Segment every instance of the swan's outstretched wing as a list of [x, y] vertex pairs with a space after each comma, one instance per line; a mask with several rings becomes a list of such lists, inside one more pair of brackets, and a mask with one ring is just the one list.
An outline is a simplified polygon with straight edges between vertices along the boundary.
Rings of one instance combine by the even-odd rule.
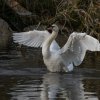
[[49, 33], [46, 31], [42, 31], [32, 30], [34, 31], [23, 32], [17, 33], [13, 33], [13, 39], [15, 43], [23, 44], [24, 45], [32, 47], [37, 47], [42, 46], [43, 40], [44, 42], [45, 38], [49, 36]]
[[[34, 31], [23, 32], [17, 33], [13, 33], [13, 39], [15, 43], [17, 43], [32, 47], [42, 47], [42, 45], [46, 38], [47, 39], [49, 37], [50, 33], [48, 31], [44, 31], [32, 30]], [[59, 47], [57, 43], [55, 42], [57, 41], [53, 41], [50, 47], [51, 50], [58, 49], [59, 49]]]
[[100, 51], [100, 44], [98, 40], [90, 36], [85, 33], [77, 33], [73, 32], [70, 36], [67, 42], [64, 46], [59, 52], [64, 60], [64, 61], [66, 65], [74, 64], [76, 66], [80, 65], [82, 62], [84, 58], [85, 54], [87, 50], [94, 51]]

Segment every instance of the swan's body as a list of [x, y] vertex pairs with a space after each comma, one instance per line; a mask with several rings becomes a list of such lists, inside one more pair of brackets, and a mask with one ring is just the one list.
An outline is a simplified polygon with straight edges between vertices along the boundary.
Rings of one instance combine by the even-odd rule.
[[71, 71], [73, 70], [73, 66], [77, 66], [81, 64], [84, 58], [85, 54], [87, 50], [94, 51], [100, 51], [100, 44], [98, 40], [90, 36], [85, 33], [78, 33], [74, 32], [70, 35], [68, 40], [65, 45], [61, 49], [55, 40], [55, 39], [57, 35], [59, 30], [57, 26], [57, 25], [54, 24], [52, 30], [52, 34], [51, 34], [47, 31], [41, 31], [35, 30], [27, 32], [15, 33], [13, 35], [14, 42], [18, 42], [20, 44], [27, 45], [25, 46], [38, 47], [42, 47], [42, 51], [43, 57], [44, 62], [47, 67], [48, 70], [52, 72], [63, 71], [64, 69], [67, 73], [67, 71]]

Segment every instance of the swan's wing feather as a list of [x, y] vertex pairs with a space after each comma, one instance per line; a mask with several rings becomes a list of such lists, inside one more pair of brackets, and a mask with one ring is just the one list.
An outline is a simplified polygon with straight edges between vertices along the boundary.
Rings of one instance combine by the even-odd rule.
[[81, 41], [82, 45], [84, 45], [86, 49], [86, 50], [95, 51], [100, 51], [100, 44], [98, 40], [89, 35], [86, 35]]
[[[44, 31], [32, 30], [34, 31], [23, 32], [17, 33], [13, 33], [13, 39], [15, 43], [17, 43], [32, 47], [42, 47], [43, 42], [50, 36], [50, 33], [48, 31]], [[51, 51], [60, 49], [60, 48], [56, 41], [54, 40], [51, 45], [50, 48]]]
[[76, 66], [80, 65], [82, 62], [84, 58], [85, 54], [87, 50], [94, 51], [100, 51], [100, 44], [98, 40], [90, 36], [85, 33], [77, 33], [73, 32], [70, 36], [67, 42], [62, 49], [60, 49], [59, 53], [60, 53], [66, 65], [68, 65], [72, 63]]
[[46, 38], [50, 35], [47, 31], [42, 31], [35, 30], [27, 32], [13, 33], [13, 39], [15, 43], [23, 44], [24, 45], [32, 47], [41, 47], [42, 45], [42, 44]]

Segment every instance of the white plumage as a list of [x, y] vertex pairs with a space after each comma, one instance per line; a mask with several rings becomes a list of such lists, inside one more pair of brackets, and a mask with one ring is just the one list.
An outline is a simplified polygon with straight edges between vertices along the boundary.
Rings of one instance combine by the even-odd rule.
[[47, 31], [46, 30], [44, 31], [33, 30], [33, 31], [17, 33], [13, 33], [13, 39], [15, 43], [17, 43], [32, 47], [42, 47], [42, 51], [43, 57], [44, 62], [47, 67], [48, 70], [52, 72], [63, 71], [64, 69], [67, 73], [67, 71], [72, 71], [74, 65], [77, 66], [81, 64], [85, 56], [87, 50], [94, 51], [100, 51], [100, 44], [98, 40], [90, 36], [85, 33], [80, 33], [74, 32], [70, 35], [68, 40], [65, 45], [61, 49], [55, 40], [55, 39], [57, 35], [59, 30], [57, 25], [53, 24], [52, 27], [52, 34], [51, 34]]

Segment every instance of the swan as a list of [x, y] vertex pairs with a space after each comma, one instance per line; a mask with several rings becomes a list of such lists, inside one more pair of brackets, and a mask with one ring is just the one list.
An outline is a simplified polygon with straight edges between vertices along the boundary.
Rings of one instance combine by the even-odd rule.
[[70, 35], [67, 41], [63, 47], [61, 49], [60, 47], [55, 40], [56, 36], [57, 37], [59, 30], [58, 26], [55, 24], [51, 25], [52, 31], [51, 35], [47, 30], [42, 31], [36, 30], [26, 32], [14, 33], [13, 34], [13, 39], [15, 43], [17, 43], [32, 47], [40, 47], [42, 48], [42, 52], [44, 63], [49, 71], [51, 72], [55, 72], [66, 71], [64, 72], [72, 71], [74, 67], [75, 66], [79, 66], [82, 62], [85, 56], [87, 50], [92, 51], [100, 51], [100, 44], [98, 40], [91, 36], [86, 34], [87, 33], [82, 33], [74, 32]]
[[84, 94], [84, 90], [82, 80], [83, 79], [74, 77], [72, 76], [74, 75], [70, 74], [65, 75], [67, 74], [54, 73], [51, 72], [44, 74], [42, 78], [43, 78], [43, 81], [41, 85], [39, 86], [43, 88], [41, 88], [40, 97], [41, 99], [39, 100], [86, 100], [84, 95], [82, 94]]

